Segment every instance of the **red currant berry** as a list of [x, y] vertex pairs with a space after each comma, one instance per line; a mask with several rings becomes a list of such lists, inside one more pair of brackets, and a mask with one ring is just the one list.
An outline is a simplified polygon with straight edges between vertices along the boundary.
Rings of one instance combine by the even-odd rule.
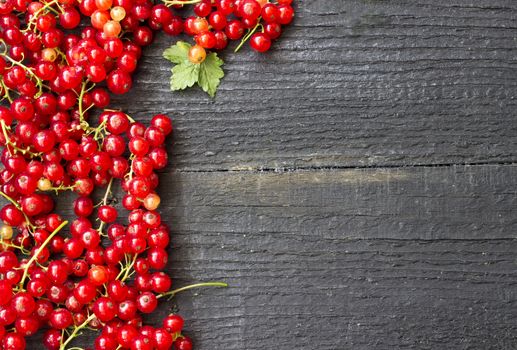
[[193, 346], [192, 340], [191, 339], [187, 337], [177, 339], [174, 343], [174, 349], [177, 350], [192, 350]]
[[70, 327], [73, 323], [73, 317], [70, 311], [69, 311], [65, 309], [56, 309], [51, 312], [49, 320], [51, 327], [61, 330]]
[[253, 49], [258, 52], [265, 52], [269, 50], [271, 46], [271, 40], [266, 34], [262, 33], [257, 33], [253, 34], [250, 40], [250, 44]]
[[113, 319], [117, 314], [118, 308], [115, 302], [110, 299], [106, 297], [99, 297], [94, 303], [92, 309], [97, 318], [102, 322], [107, 322]]
[[279, 14], [278, 19], [278, 23], [285, 25], [291, 23], [294, 16], [294, 11], [292, 7], [288, 5], [279, 5], [278, 8]]
[[149, 313], [153, 312], [156, 308], [158, 303], [156, 296], [153, 293], [149, 292], [144, 292], [138, 296], [136, 301], [138, 310], [143, 313]]

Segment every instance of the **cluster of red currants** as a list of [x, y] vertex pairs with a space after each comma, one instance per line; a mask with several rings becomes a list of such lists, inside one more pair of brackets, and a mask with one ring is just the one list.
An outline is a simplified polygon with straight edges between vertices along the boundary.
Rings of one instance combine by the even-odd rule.
[[270, 49], [272, 41], [280, 36], [282, 32], [282, 25], [290, 24], [294, 16], [294, 11], [291, 5], [293, 0], [278, 0], [278, 3], [272, 3], [267, 0], [221, 0], [213, 2], [209, 0], [203, 0], [194, 6], [194, 12], [196, 16], [186, 18], [184, 26], [185, 33], [193, 36], [196, 43], [202, 48], [220, 50], [225, 48], [229, 40], [241, 40], [241, 45], [238, 46], [237, 50], [249, 39], [251, 47], [258, 52], [264, 52]]
[[[155, 191], [158, 184], [157, 170], [166, 166], [168, 157], [163, 143], [172, 129], [171, 120], [164, 115], [155, 115], [148, 128], [119, 111], [105, 111], [100, 115], [98, 127], [93, 128], [88, 125], [72, 127], [73, 117], [65, 110], [56, 110], [51, 114], [43, 113], [35, 102], [26, 97], [20, 97], [13, 101], [10, 108], [0, 107], [1, 141], [5, 146], [0, 158], [5, 168], [0, 173], [1, 195], [10, 202], [0, 210], [0, 218], [4, 223], [0, 230], [0, 334], [2, 350], [20, 350], [25, 348], [25, 337], [31, 336], [44, 326], [50, 327], [44, 334], [43, 344], [49, 349], [65, 349], [83, 328], [102, 329], [93, 346], [97, 350], [134, 349], [169, 349], [174, 345], [176, 349], [186, 350], [193, 348], [190, 339], [181, 335], [183, 321], [179, 315], [169, 315], [160, 329], [142, 325], [141, 313], [152, 313], [157, 306], [159, 298], [173, 294], [170, 277], [162, 271], [168, 260], [169, 231], [157, 211], [161, 200]], [[72, 205], [76, 217], [70, 224], [70, 235], [59, 234], [67, 222], [54, 212], [54, 202], [49, 193], [71, 190], [78, 194]], [[127, 226], [115, 222], [119, 215], [112, 202], [112, 184], [115, 179], [120, 180], [125, 195], [121, 203], [128, 212]], [[95, 205], [91, 195], [95, 187], [106, 187], [105, 196]], [[88, 218], [93, 215], [99, 220], [97, 229]]]
[[[0, 157], [5, 169], [0, 172], [1, 195], [10, 202], [0, 210], [0, 218], [4, 223], [0, 230], [0, 327], [1, 349], [20, 350], [25, 348], [25, 338], [48, 326], [42, 342], [49, 349], [67, 349], [71, 341], [86, 327], [102, 330], [94, 345], [95, 350], [134, 349], [170, 349], [187, 350], [193, 348], [190, 339], [181, 335], [183, 320], [179, 315], [169, 315], [159, 328], [143, 326], [141, 315], [155, 311], [159, 298], [173, 294], [170, 277], [162, 271], [168, 260], [169, 231], [157, 211], [161, 200], [155, 191], [158, 184], [157, 170], [167, 166], [167, 154], [164, 147], [165, 137], [173, 131], [170, 119], [163, 115], [156, 115], [148, 128], [119, 111], [106, 111], [102, 113], [97, 127], [71, 128], [72, 118], [64, 111], [55, 111], [46, 124], [34, 121], [37, 112], [31, 112], [32, 118], [19, 117], [17, 98], [9, 108], [0, 107], [0, 119], [4, 149]], [[72, 205], [76, 217], [71, 223], [68, 236], [60, 233], [67, 222], [54, 212], [54, 203], [49, 191], [59, 192], [71, 190], [78, 194]], [[119, 179], [125, 194], [121, 202], [128, 213], [128, 225], [116, 223], [119, 214], [112, 202], [112, 183]], [[105, 196], [95, 205], [91, 195], [95, 187], [106, 187]], [[98, 228], [89, 219], [92, 215], [99, 220]], [[21, 110], [38, 109], [28, 104]]]

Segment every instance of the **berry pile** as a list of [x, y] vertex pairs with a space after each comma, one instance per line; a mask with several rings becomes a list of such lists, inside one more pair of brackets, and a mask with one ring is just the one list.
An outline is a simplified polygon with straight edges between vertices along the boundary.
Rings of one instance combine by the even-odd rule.
[[[283, 25], [290, 24], [294, 16], [294, 11], [291, 6], [292, 0], [278, 0], [277, 4], [271, 3], [267, 0], [220, 0], [213, 3], [209, 0], [204, 0], [194, 5], [194, 12], [196, 16], [187, 17], [184, 24], [185, 33], [193, 36], [197, 45], [193, 46], [192, 50], [196, 50], [198, 54], [191, 54], [192, 62], [199, 63], [206, 55], [205, 49], [223, 50], [228, 44], [228, 40], [242, 40], [236, 51], [238, 51], [246, 41], [250, 40], [250, 47], [259, 52], [265, 52], [270, 49], [272, 41], [278, 38], [281, 34]], [[165, 0], [166, 4], [174, 3], [174, 1], [169, 2]], [[249, 34], [244, 36], [247, 29]]]
[[[0, 209], [0, 308], [0, 348], [6, 350], [22, 350], [26, 348], [26, 338], [44, 330], [43, 343], [48, 350], [71, 349], [71, 342], [87, 328], [99, 331], [91, 350], [130, 350], [191, 350], [193, 341], [182, 334], [183, 318], [171, 313], [158, 328], [142, 324], [142, 315], [155, 311], [160, 299], [190, 288], [209, 286], [227, 286], [217, 282], [202, 283], [172, 290], [172, 279], [163, 271], [168, 261], [169, 228], [162, 222], [159, 212], [160, 197], [156, 192], [159, 180], [156, 172], [167, 165], [166, 138], [172, 131], [171, 119], [161, 114], [155, 115], [147, 127], [123, 112], [109, 109], [110, 93], [123, 94], [130, 90], [135, 69], [143, 47], [151, 43], [156, 29], [175, 36], [184, 32], [194, 37], [196, 44], [191, 47], [188, 58], [195, 63], [203, 62], [209, 49], [219, 50], [226, 47], [229, 39], [247, 41], [256, 51], [267, 51], [281, 32], [281, 26], [290, 23], [294, 14], [290, 0], [271, 3], [265, 0], [168, 0], [156, 5], [150, 0], [0, 0], [0, 143], [3, 147], [0, 158], [4, 168], [0, 172], [0, 194], [8, 203]], [[55, 212], [54, 201], [65, 191], [74, 192], [73, 211], [75, 216], [68, 222]], [[115, 206], [113, 186], [117, 181], [124, 193], [121, 202], [128, 220], [124, 220]], [[184, 19], [175, 12], [192, 3], [195, 15]], [[98, 202], [93, 194], [96, 189], [105, 191]]]

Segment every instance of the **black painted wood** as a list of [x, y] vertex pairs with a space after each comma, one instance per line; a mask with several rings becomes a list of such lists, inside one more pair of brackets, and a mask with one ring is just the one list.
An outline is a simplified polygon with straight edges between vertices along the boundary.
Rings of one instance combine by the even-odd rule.
[[140, 118], [148, 118], [157, 110], [169, 112], [175, 119], [177, 129], [173, 160], [177, 168], [190, 170], [335, 167], [500, 162], [516, 161], [517, 140], [516, 95], [517, 82], [516, 2], [511, 0], [389, 0], [320, 0], [316, 1], [297, 1], [297, 18], [267, 55], [258, 55], [247, 49], [237, 54], [224, 53], [226, 75], [216, 99], [212, 100], [199, 90], [170, 94], [169, 87], [170, 64], [161, 57], [163, 49], [176, 40], [160, 34], [153, 46], [146, 50], [133, 91], [119, 99], [118, 105]]
[[177, 300], [201, 349], [352, 349], [429, 348], [510, 349], [516, 346], [517, 308], [515, 301], [516, 272], [515, 197], [517, 166], [461, 167], [274, 173], [220, 173], [176, 174], [163, 182], [162, 189], [169, 188], [172, 200], [163, 209], [175, 230], [170, 271], [180, 284], [201, 280], [227, 280], [232, 287], [227, 290], [202, 290], [196, 298], [186, 293]]
[[[175, 40], [160, 34], [154, 45], [146, 50], [132, 92], [114, 102], [140, 120], [149, 120], [153, 113], [166, 111], [175, 118], [175, 141], [170, 150], [172, 165], [161, 174], [162, 213], [174, 230], [169, 269], [178, 286], [205, 280], [225, 280], [232, 287], [188, 292], [173, 300], [187, 320], [187, 331], [201, 349], [511, 349], [517, 347], [516, 262], [516, 209], [517, 169], [513, 164], [517, 154], [516, 102], [517, 2], [510, 0], [348, 0], [297, 1], [297, 19], [270, 53], [260, 56], [248, 51], [224, 54], [226, 75], [215, 101], [196, 89], [180, 93], [168, 92], [169, 64], [161, 58], [161, 51]], [[166, 305], [160, 311], [162, 316], [171, 309]]]

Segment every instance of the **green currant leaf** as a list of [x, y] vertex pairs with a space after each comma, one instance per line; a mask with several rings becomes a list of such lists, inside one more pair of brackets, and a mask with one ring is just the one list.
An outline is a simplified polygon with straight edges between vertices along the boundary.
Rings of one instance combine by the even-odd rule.
[[171, 90], [175, 91], [179, 90], [183, 90], [188, 87], [192, 87], [196, 82], [198, 82], [200, 70], [200, 64], [194, 64], [190, 63], [186, 63], [178, 64], [172, 68], [171, 86]]
[[206, 58], [205, 61], [200, 64], [198, 83], [199, 86], [212, 97], [214, 97], [218, 86], [219, 86], [221, 78], [225, 77], [224, 76], [224, 72], [221, 67], [224, 62], [218, 57], [216, 53], [209, 53]]
[[188, 62], [188, 53], [191, 45], [183, 41], [179, 41], [174, 45], [166, 49], [163, 53], [163, 57], [171, 62], [176, 64], [180, 64]]
[[196, 83], [206, 92], [213, 98], [224, 74], [222, 69], [223, 61], [218, 57], [216, 53], [209, 53], [204, 61], [200, 64], [192, 63], [189, 59], [189, 52], [192, 45], [186, 42], [180, 41], [163, 51], [163, 57], [176, 65], [172, 69], [172, 74], [170, 82], [172, 91], [184, 90], [188, 87], [192, 87]]

